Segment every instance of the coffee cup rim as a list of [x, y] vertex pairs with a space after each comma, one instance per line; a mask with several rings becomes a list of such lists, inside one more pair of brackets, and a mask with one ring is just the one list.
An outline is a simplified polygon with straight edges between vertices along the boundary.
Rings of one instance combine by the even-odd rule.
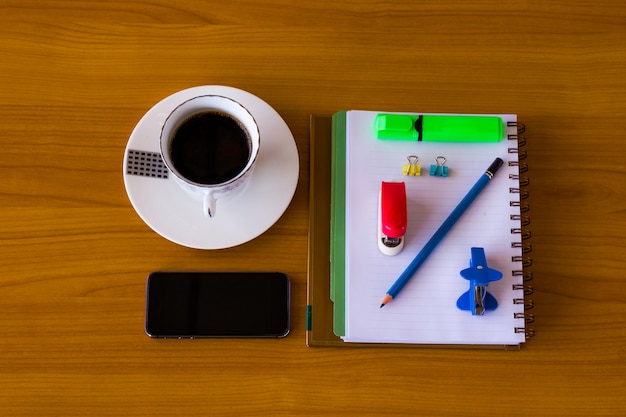
[[[177, 179], [192, 186], [208, 190], [216, 190], [227, 187], [240, 179], [249, 173], [256, 162], [259, 152], [261, 138], [259, 126], [253, 114], [242, 104], [233, 98], [218, 94], [202, 94], [185, 100], [177, 105], [169, 112], [162, 125], [159, 139], [159, 147], [163, 162], [170, 172], [172, 172]], [[163, 134], [168, 122], [174, 113], [181, 107], [191, 101], [203, 98], [210, 98], [213, 97], [229, 100], [245, 111], [250, 117], [254, 125], [254, 133], [242, 122], [242, 126], [248, 133], [252, 142], [250, 158], [243, 169], [234, 177], [220, 183], [211, 184], [199, 183], [191, 180], [182, 175], [173, 165], [170, 160], [169, 156], [169, 149], [164, 149], [164, 145]], [[221, 111], [220, 109], [213, 109], [209, 108], [200, 110], [191, 113], [184, 118], [183, 121], [196, 114], [212, 110]], [[254, 147], [253, 134], [256, 134], [257, 147]], [[179, 128], [182, 121], [174, 127], [173, 131]], [[171, 141], [168, 137], [167, 144], [168, 148], [171, 144]], [[232, 115], [230, 116], [241, 122], [240, 118]]]

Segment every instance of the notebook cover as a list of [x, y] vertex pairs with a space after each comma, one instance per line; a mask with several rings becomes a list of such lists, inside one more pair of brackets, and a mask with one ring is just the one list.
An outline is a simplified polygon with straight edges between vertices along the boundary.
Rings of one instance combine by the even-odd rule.
[[[306, 344], [310, 347], [335, 346], [340, 347], [398, 347], [467, 348], [519, 350], [522, 345], [450, 345], [365, 343], [346, 343], [333, 330], [335, 320], [333, 300], [331, 298], [331, 233], [331, 191], [333, 182], [332, 177], [332, 141], [333, 121], [331, 116], [321, 116], [311, 115], [310, 120], [310, 160], [308, 260], [306, 326]], [[336, 287], [333, 291], [333, 297], [337, 297]]]
[[331, 144], [332, 120], [330, 116], [326, 117], [311, 116], [310, 133], [310, 154], [309, 213], [307, 303], [307, 321], [306, 342], [308, 346], [343, 346], [347, 345], [333, 333], [333, 304], [331, 300], [330, 271], [330, 251], [331, 185]]

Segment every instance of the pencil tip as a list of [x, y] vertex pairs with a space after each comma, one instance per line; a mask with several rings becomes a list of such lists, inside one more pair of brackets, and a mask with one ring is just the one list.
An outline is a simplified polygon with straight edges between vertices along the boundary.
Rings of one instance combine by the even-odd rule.
[[381, 303], [380, 308], [381, 308], [387, 304], [387, 303], [391, 301], [393, 297], [388, 294], [386, 294]]

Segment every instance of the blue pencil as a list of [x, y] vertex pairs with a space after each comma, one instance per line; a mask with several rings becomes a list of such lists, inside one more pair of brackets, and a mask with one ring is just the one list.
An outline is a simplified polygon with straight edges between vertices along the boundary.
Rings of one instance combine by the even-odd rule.
[[416, 256], [390, 288], [387, 292], [380, 306], [381, 308], [398, 295], [398, 294], [413, 276], [418, 269], [451, 229], [493, 177], [498, 169], [502, 166], [504, 160], [497, 158], [481, 176], [457, 206]]

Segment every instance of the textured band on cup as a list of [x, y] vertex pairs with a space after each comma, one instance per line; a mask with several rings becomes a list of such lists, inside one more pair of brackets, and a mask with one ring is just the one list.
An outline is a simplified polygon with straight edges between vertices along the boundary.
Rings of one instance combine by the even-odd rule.
[[134, 175], [155, 178], [168, 179], [169, 172], [162, 159], [160, 153], [156, 152], [151, 152], [129, 149], [126, 166], [126, 171], [127, 175]]

